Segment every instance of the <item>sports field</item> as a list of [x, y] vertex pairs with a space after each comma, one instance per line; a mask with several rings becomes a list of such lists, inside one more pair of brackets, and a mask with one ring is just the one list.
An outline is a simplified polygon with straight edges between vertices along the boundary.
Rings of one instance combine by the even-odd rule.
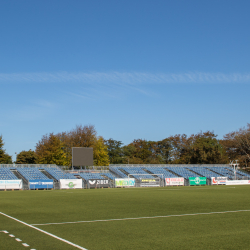
[[[203, 186], [199, 187], [136, 188], [124, 189], [62, 190], [40, 191], [0, 191], [0, 249], [34, 249], [38, 250], [47, 249], [73, 249], [104, 250], [115, 249], [119, 250], [136, 249], [232, 249], [250, 249], [250, 186]], [[25, 247], [23, 243], [30, 245]]]

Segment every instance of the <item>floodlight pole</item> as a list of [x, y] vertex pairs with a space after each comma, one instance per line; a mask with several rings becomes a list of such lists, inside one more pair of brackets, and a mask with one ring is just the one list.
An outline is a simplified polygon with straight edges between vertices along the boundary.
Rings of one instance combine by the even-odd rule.
[[236, 180], [237, 173], [237, 169], [239, 164], [238, 165], [238, 160], [235, 160], [235, 164], [234, 162], [233, 159], [230, 163], [231, 167], [232, 165], [234, 169], [234, 180]]

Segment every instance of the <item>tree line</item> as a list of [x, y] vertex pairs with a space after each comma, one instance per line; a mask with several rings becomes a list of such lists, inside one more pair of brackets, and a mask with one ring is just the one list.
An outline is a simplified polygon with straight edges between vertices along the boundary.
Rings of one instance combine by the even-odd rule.
[[[247, 126], [236, 131], [231, 132], [223, 136], [223, 139], [217, 139], [217, 135], [210, 131], [202, 132], [188, 136], [185, 134], [179, 134], [168, 137], [160, 141], [150, 141], [142, 139], [136, 139], [127, 145], [123, 145], [121, 141], [115, 140], [112, 138], [105, 140], [102, 136], [98, 136], [94, 126], [92, 125], [85, 126], [79, 125], [70, 131], [56, 134], [52, 133], [44, 135], [36, 145], [35, 150], [23, 151], [17, 155], [15, 164], [55, 164], [65, 166], [71, 166], [72, 157], [71, 152], [71, 147], [92, 147], [94, 154], [94, 165], [99, 166], [107, 166], [110, 164], [225, 164], [237, 159], [241, 166], [250, 166], [250, 123]], [[12, 163], [12, 158], [8, 155], [4, 149], [4, 144], [2, 136], [0, 136], [0, 163]]]

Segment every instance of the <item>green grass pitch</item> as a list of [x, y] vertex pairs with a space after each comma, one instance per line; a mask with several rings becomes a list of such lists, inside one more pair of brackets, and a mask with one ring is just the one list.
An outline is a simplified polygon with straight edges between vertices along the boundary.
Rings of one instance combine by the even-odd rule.
[[[161, 249], [250, 249], [250, 186], [203, 186], [199, 187], [186, 187], [105, 189], [33, 191], [0, 191], [0, 212], [17, 219], [30, 225], [37, 224], [44, 224], [34, 226], [89, 250], [96, 250]], [[12, 219], [0, 213], [0, 231], [5, 230], [9, 233], [0, 232], [0, 250], [31, 249], [41, 250], [56, 249], [78, 249], [62, 241]], [[168, 215], [184, 215], [180, 216], [159, 217]], [[21, 243], [27, 243], [30, 247], [24, 247]], [[15, 238], [19, 238], [23, 241], [18, 243]], [[64, 222], [79, 222], [77, 223], [63, 223]], [[16, 237], [9, 237], [11, 233]], [[226, 212], [224, 213], [212, 213], [214, 212]]]

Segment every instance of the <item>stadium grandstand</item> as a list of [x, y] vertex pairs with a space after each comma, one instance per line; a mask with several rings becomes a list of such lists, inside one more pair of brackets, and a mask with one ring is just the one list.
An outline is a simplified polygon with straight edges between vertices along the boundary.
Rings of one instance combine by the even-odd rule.
[[[100, 183], [103, 183], [103, 180], [107, 180], [109, 184], [109, 187], [115, 187], [115, 180], [118, 179], [134, 178], [136, 183], [142, 179], [147, 180], [159, 178], [164, 182], [168, 178], [185, 178], [185, 185], [189, 185], [189, 178], [205, 178], [210, 181], [213, 178], [225, 178], [228, 180], [250, 180], [250, 174], [238, 168], [235, 174], [233, 167], [228, 164], [178, 164], [164, 164], [158, 165], [148, 164], [135, 164], [111, 165], [108, 167], [102, 167], [102, 170], [91, 169], [79, 170], [63, 170], [63, 168], [55, 165], [37, 164], [30, 165], [26, 164], [0, 164], [0, 181], [22, 180], [24, 190], [25, 189], [31, 189], [31, 183], [33, 183], [33, 189], [43, 189], [44, 185], [51, 188], [60, 188], [61, 179], [69, 182], [80, 181], [82, 182], [82, 187], [86, 187], [90, 180], [100, 180]], [[211, 184], [208, 180], [207, 184]]]
[[[188, 180], [189, 177], [204, 177], [208, 178], [215, 177], [226, 177], [230, 180], [234, 179], [234, 171], [232, 167], [228, 164], [169, 164], [153, 165], [149, 164], [134, 165], [110, 165], [109, 170], [120, 178], [127, 178], [128, 175], [133, 176], [133, 173], [136, 174], [134, 177], [139, 179], [138, 174], [141, 174], [140, 178], [152, 178], [154, 177], [147, 174], [157, 175], [164, 178], [171, 178], [182, 177]], [[237, 179], [246, 179], [250, 178], [250, 174], [239, 169], [237, 171]]]

